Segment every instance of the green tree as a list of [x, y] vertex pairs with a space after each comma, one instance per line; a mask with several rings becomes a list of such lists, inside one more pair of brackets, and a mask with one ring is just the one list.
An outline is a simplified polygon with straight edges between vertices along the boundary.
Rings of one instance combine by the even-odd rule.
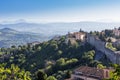
[[50, 76], [45, 80], [57, 80], [54, 76]]
[[1, 64], [0, 65], [0, 80], [31, 80], [30, 74], [31, 76], [30, 72], [23, 70], [21, 70], [17, 65], [16, 67], [13, 63], [10, 68], [4, 68], [6, 67]]
[[42, 71], [38, 71], [37, 74], [37, 80], [46, 80], [47, 78], [47, 74], [46, 74]]
[[60, 50], [58, 50], [57, 55], [61, 55], [62, 53], [62, 51]]
[[66, 74], [66, 78], [71, 78], [71, 75], [72, 73], [69, 69]]
[[104, 69], [106, 67], [101, 64], [98, 64], [97, 67], [101, 69]]
[[65, 65], [65, 59], [63, 58], [59, 58], [61, 59], [57, 60], [56, 64], [59, 65]]

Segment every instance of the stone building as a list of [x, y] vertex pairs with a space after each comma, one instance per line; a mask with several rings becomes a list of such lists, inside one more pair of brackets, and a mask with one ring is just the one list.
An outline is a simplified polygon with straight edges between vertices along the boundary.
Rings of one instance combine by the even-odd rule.
[[110, 77], [110, 71], [113, 71], [113, 69], [102, 69], [91, 67], [86, 66], [82, 66], [74, 70], [73, 74], [72, 74], [70, 79], [68, 80], [98, 80], [109, 79]]
[[113, 31], [113, 34], [116, 36], [120, 36], [120, 29], [119, 31], [116, 27]]
[[81, 40], [82, 42], [85, 38], [85, 33], [81, 32], [76, 32], [72, 33], [68, 33], [67, 37], [68, 36], [70, 38], [75, 38], [77, 40]]
[[84, 42], [85, 40], [85, 38], [86, 34], [82, 32], [75, 32], [73, 33], [69, 33], [66, 35], [66, 39], [65, 43], [68, 43], [70, 39], [72, 41], [78, 40]]

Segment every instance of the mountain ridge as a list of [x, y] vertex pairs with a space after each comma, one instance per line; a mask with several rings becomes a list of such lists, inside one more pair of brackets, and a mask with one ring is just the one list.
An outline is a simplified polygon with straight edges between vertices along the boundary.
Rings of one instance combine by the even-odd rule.
[[83, 21], [81, 22], [64, 22], [48, 23], [32, 23], [24, 22], [12, 24], [0, 24], [0, 28], [6, 28], [4, 27], [12, 28], [19, 31], [31, 32], [38, 33], [47, 34], [44, 32], [46, 32], [50, 35], [52, 35], [56, 33], [61, 35], [65, 34], [70, 31], [70, 32], [74, 32], [81, 28], [82, 29], [85, 31], [89, 32], [90, 31], [98, 31], [98, 30], [100, 31], [106, 29], [113, 29], [115, 27], [119, 27], [120, 25], [120, 23], [115, 22], [117, 23], [112, 22], [114, 23], [110, 22], [93, 22], [87, 21]]
[[0, 29], [0, 47], [8, 47], [6, 48], [13, 46], [11, 45], [19, 46], [17, 45], [22, 45], [32, 42], [36, 41], [40, 41], [40, 42], [50, 39], [48, 37], [41, 34], [36, 34], [32, 33], [28, 32], [30, 33], [26, 32], [21, 32], [14, 29], [8, 28], [2, 28], [4, 29]]

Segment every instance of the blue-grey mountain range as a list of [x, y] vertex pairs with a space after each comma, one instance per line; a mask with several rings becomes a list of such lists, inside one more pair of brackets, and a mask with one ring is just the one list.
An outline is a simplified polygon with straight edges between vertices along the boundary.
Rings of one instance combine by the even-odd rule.
[[0, 29], [0, 47], [6, 47], [6, 48], [10, 47], [14, 45], [17, 46], [21, 45], [25, 45], [25, 44], [37, 41], [41, 42], [49, 39], [50, 37], [45, 36], [41, 34], [39, 34], [27, 32], [16, 31], [16, 30], [9, 28], [2, 28], [4, 29]]
[[63, 35], [69, 33], [67, 32], [72, 32], [79, 31], [81, 29], [85, 31], [100, 31], [106, 29], [112, 29], [116, 27], [116, 28], [120, 26], [120, 23], [112, 23], [96, 22], [79, 22], [63, 23], [64, 22], [58, 23], [43, 23], [45, 24], [34, 23], [20, 22], [22, 23], [6, 24], [0, 24], [0, 47], [10, 47], [12, 45], [22, 45], [30, 42], [39, 41], [43, 41], [48, 40], [55, 36], [56, 35]]
[[70, 32], [79, 31], [80, 27], [82, 30], [88, 31], [92, 31], [90, 30], [94, 31], [97, 30], [95, 31], [100, 31], [106, 29], [112, 29], [116, 27], [119, 27], [120, 25], [120, 23], [112, 23], [96, 22], [78, 22], [64, 23], [65, 22], [57, 23], [43, 23], [45, 24], [39, 23], [34, 23], [20, 22], [22, 23], [8, 24], [0, 24], [0, 28], [2, 29], [3, 28], [10, 28], [14, 29], [18, 31], [23, 31], [28, 32], [41, 33], [45, 35], [51, 35], [56, 34], [54, 35], [59, 34], [59, 35], [62, 34], [67, 34], [65, 33]]

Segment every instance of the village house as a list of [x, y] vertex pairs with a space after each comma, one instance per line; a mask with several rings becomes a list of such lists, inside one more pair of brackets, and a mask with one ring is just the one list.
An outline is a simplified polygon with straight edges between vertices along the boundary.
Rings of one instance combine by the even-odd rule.
[[91, 67], [86, 66], [82, 66], [74, 70], [73, 74], [72, 74], [70, 79], [68, 80], [96, 80], [109, 79], [110, 77], [110, 71], [113, 71], [113, 69], [102, 69]]
[[77, 40], [84, 42], [85, 40], [85, 38], [86, 34], [82, 32], [76, 32], [72, 33], [68, 32], [68, 34], [66, 36], [66, 43], [68, 43], [70, 41], [75, 42]]
[[113, 31], [113, 34], [116, 36], [120, 36], [120, 29], [119, 31], [116, 27]]
[[81, 32], [75, 32], [73, 33], [68, 33], [68, 37], [71, 38], [76, 38], [74, 39], [79, 40], [83, 41], [85, 37], [85, 33]]

